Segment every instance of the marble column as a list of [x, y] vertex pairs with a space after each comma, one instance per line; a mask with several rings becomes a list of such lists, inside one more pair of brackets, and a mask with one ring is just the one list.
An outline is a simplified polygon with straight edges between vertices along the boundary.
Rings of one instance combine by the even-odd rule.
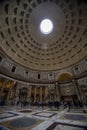
[[51, 86], [49, 84], [48, 87], [48, 93], [49, 99], [47, 100], [51, 101], [51, 89], [50, 91]]
[[17, 81], [17, 84], [15, 94], [16, 98], [15, 101], [15, 105], [17, 105], [19, 101], [19, 87], [20, 85]]
[[77, 82], [74, 78], [72, 81], [72, 82], [74, 86], [76, 93], [77, 96], [79, 101], [82, 101], [80, 90]]
[[31, 94], [32, 86], [29, 86], [29, 102], [31, 102]]
[[55, 88], [56, 91], [57, 92], [55, 92], [57, 97], [57, 101], [61, 102], [60, 101], [61, 99], [60, 86], [57, 82], [55, 85], [56, 90]]
[[36, 102], [36, 95], [37, 87], [35, 85], [34, 96], [34, 102]]
[[29, 89], [29, 96], [31, 99], [31, 94], [32, 86], [30, 86]]
[[45, 94], [44, 101], [47, 102], [48, 102], [48, 87], [46, 85], [45, 90]]
[[9, 90], [8, 95], [6, 101], [7, 104], [9, 101], [9, 97], [11, 93], [12, 89], [14, 85], [14, 83], [15, 82], [11, 81]]
[[17, 82], [16, 90], [15, 94], [16, 92], [16, 97], [19, 101], [19, 83]]
[[40, 102], [42, 102], [42, 87], [40, 87]]

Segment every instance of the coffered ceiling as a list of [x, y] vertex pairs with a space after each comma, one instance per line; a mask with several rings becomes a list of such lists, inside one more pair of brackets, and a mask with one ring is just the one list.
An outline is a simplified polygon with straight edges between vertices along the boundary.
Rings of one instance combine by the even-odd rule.
[[[81, 0], [3, 0], [0, 4], [0, 49], [4, 51], [6, 55], [12, 59], [19, 64], [32, 69], [39, 70], [53, 70], [65, 68], [77, 63], [78, 62], [87, 56], [87, 4], [85, 1]], [[53, 30], [50, 34], [46, 35], [42, 34], [40, 30], [40, 25], [41, 21], [46, 18], [47, 18], [51, 20], [53, 24]]]

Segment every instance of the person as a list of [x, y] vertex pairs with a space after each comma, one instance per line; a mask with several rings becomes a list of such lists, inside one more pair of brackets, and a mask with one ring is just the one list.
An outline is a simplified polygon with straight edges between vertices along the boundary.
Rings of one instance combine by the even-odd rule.
[[69, 102], [67, 103], [68, 107], [68, 111], [70, 111], [71, 105], [71, 103]]

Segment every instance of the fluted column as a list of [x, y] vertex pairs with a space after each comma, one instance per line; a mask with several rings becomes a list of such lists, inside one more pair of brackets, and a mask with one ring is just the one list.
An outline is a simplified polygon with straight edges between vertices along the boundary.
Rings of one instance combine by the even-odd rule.
[[42, 87], [40, 87], [40, 102], [42, 102]]
[[34, 102], [36, 102], [36, 95], [37, 87], [35, 87], [34, 96]]
[[51, 94], [49, 90], [49, 101], [51, 101]]
[[79, 101], [82, 101], [80, 90], [77, 82], [74, 78], [72, 81], [72, 82], [74, 86], [76, 93], [77, 96]]
[[15, 82], [11, 81], [11, 85], [9, 89], [8, 95], [6, 101], [6, 103], [8, 103], [10, 94], [11, 94], [11, 91], [14, 85], [14, 83]]
[[48, 91], [49, 101], [51, 101], [51, 91], [50, 90], [51, 86], [49, 84], [48, 86]]
[[55, 92], [57, 97], [57, 101], [61, 102], [60, 101], [61, 99], [60, 86], [57, 82], [55, 85], [56, 89], [55, 88], [56, 92]]
[[47, 98], [48, 94], [48, 87], [46, 85], [45, 90], [45, 95]]
[[29, 91], [29, 96], [31, 99], [31, 92], [32, 86], [30, 86]]
[[45, 90], [45, 94], [44, 101], [47, 102], [48, 98], [48, 87], [46, 85]]
[[29, 89], [29, 102], [31, 102], [31, 94], [32, 86], [30, 86]]
[[16, 92], [16, 98], [19, 99], [19, 83], [17, 83], [16, 90], [15, 94]]

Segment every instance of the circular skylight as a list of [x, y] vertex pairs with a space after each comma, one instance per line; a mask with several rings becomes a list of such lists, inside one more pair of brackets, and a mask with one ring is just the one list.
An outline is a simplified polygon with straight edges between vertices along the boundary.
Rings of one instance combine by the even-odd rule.
[[50, 34], [52, 32], [53, 28], [53, 24], [51, 20], [49, 19], [45, 19], [43, 20], [42, 20], [40, 25], [40, 29], [43, 34]]

